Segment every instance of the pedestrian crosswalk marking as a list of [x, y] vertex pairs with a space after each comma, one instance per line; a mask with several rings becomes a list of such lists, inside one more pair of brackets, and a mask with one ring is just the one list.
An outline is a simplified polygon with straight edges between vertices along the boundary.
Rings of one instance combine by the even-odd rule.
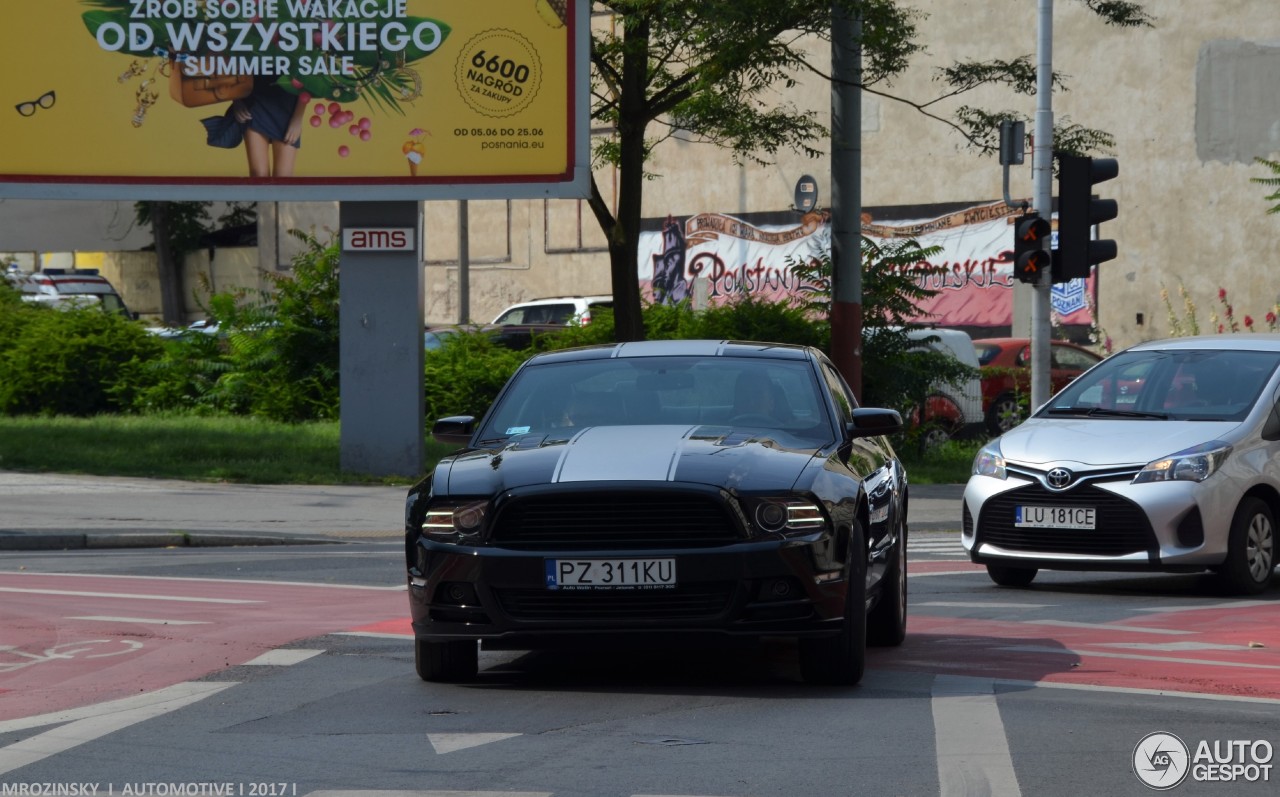
[[444, 734], [428, 734], [428, 739], [437, 754], [443, 754], [487, 744], [519, 736], [521, 733], [448, 733]]

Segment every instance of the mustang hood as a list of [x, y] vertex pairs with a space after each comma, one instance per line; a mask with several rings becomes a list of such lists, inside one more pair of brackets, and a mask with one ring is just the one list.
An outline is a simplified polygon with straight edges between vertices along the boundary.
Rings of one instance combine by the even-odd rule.
[[1217, 439], [1223, 439], [1240, 426], [1239, 422], [1084, 419], [1055, 419], [1030, 419], [999, 438], [1001, 453], [1009, 461], [1033, 464], [1068, 461], [1094, 466], [1145, 464], [1196, 445]]
[[448, 462], [446, 475], [437, 470], [437, 485], [444, 474], [449, 495], [488, 495], [502, 490], [538, 484], [583, 482], [636, 481], [701, 483], [737, 490], [773, 489], [793, 485], [816, 452], [815, 448], [783, 448], [777, 438], [760, 431], [729, 430], [725, 427], [685, 426], [602, 426], [584, 428], [568, 440], [541, 435], [527, 435], [510, 438], [502, 449], [468, 451]]

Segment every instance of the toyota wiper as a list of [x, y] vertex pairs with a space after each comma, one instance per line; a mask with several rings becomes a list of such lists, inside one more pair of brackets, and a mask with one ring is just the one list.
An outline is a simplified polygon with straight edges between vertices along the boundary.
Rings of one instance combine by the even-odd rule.
[[1047, 414], [1062, 415], [1079, 415], [1091, 417], [1111, 417], [1157, 419], [1162, 420], [1168, 419], [1168, 413], [1145, 411], [1112, 409], [1097, 407], [1055, 407], [1047, 410]]

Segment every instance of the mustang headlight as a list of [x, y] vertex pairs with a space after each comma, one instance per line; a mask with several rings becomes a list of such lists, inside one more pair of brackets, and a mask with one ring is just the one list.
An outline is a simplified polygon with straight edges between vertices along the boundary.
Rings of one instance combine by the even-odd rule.
[[431, 539], [444, 542], [462, 542], [477, 535], [483, 529], [488, 507], [488, 501], [471, 501], [456, 503], [435, 503], [427, 510], [422, 526], [423, 534]]
[[821, 530], [826, 527], [826, 519], [820, 507], [811, 501], [776, 498], [759, 498], [752, 502], [751, 515], [757, 528], [765, 532], [802, 535]]
[[986, 445], [976, 454], [971, 471], [972, 475], [981, 475], [1003, 480], [1007, 479], [1007, 473], [1005, 464], [998, 441]]
[[1231, 452], [1233, 446], [1223, 441], [1215, 440], [1189, 448], [1148, 464], [1133, 478], [1134, 484], [1180, 480], [1198, 482], [1204, 481], [1221, 467]]

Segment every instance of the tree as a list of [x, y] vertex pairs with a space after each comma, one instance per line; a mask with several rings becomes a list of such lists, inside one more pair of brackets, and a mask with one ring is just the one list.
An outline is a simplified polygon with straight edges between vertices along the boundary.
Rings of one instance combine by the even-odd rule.
[[[213, 228], [210, 215], [211, 202], [185, 201], [145, 201], [135, 203], [135, 217], [138, 224], [152, 227], [160, 287], [163, 323], [172, 326], [181, 325], [184, 320], [184, 291], [182, 268], [186, 254], [198, 250], [203, 244], [203, 239]], [[218, 221], [218, 225], [225, 226], [251, 223], [257, 218], [254, 203], [231, 203]]]
[[[613, 211], [593, 177], [589, 204], [607, 240], [615, 305], [615, 332], [620, 341], [644, 338], [636, 270], [646, 161], [654, 146], [678, 128], [702, 141], [733, 150], [734, 157], [764, 164], [782, 146], [818, 156], [817, 145], [828, 133], [814, 111], [772, 101], [778, 90], [794, 86], [797, 75], [806, 70], [830, 77], [828, 69], [807, 61], [805, 42], [830, 40], [832, 1], [820, 0], [598, 0], [615, 18], [617, 26], [594, 31], [591, 56], [593, 68], [593, 123], [612, 127], [616, 137], [596, 143], [593, 162], [618, 168], [617, 211]], [[943, 70], [938, 78], [945, 87], [944, 95], [923, 102], [899, 97], [878, 87], [904, 71], [924, 46], [916, 39], [920, 12], [892, 0], [834, 0], [862, 19], [863, 89], [911, 105], [929, 117], [951, 126], [981, 154], [999, 151], [995, 131], [1000, 119], [1020, 117], [1014, 112], [961, 107], [951, 119], [933, 113], [932, 105], [988, 85], [1003, 85], [1020, 94], [1035, 93], [1034, 62], [1029, 54], [1010, 61], [964, 62]], [[1148, 26], [1152, 22], [1141, 5], [1121, 0], [1081, 0], [1107, 23], [1122, 26]], [[1107, 133], [1064, 122], [1054, 133], [1060, 149], [1079, 152], [1112, 145]]]
[[1268, 214], [1275, 214], [1280, 213], [1280, 162], [1261, 158], [1256, 158], [1257, 162], [1269, 168], [1275, 176], [1251, 178], [1251, 181], [1276, 190], [1271, 194], [1264, 198], [1269, 201], [1277, 201], [1277, 204], [1268, 209]]

